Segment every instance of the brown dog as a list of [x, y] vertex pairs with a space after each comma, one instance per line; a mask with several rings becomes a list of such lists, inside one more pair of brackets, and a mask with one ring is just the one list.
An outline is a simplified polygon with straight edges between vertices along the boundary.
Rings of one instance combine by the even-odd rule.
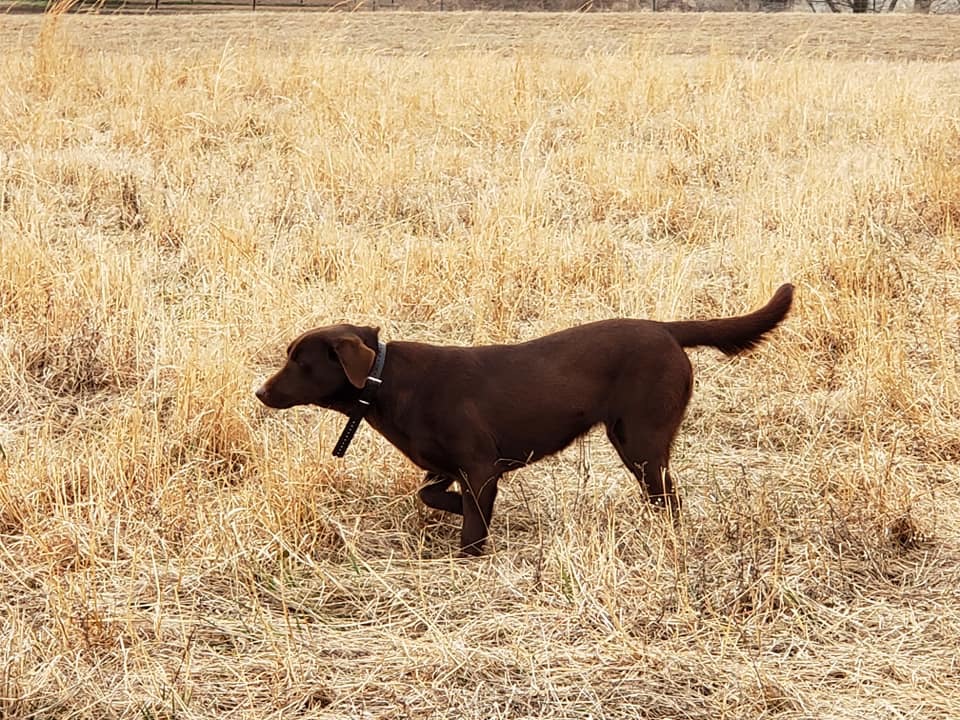
[[[669, 451], [692, 391], [692, 369], [684, 347], [711, 346], [731, 356], [754, 347], [783, 320], [792, 303], [793, 287], [785, 283], [764, 308], [740, 317], [702, 321], [661, 322], [627, 319], [594, 322], [520, 344], [473, 347], [445, 347], [412, 342], [379, 343], [378, 328], [337, 325], [308, 331], [289, 344], [285, 366], [255, 392], [264, 404], [275, 409], [313, 403], [360, 419], [361, 388], [370, 407], [366, 419], [374, 428], [428, 474], [419, 495], [428, 506], [462, 515], [461, 553], [479, 555], [486, 539], [500, 475], [559, 451], [600, 422], [625, 465], [646, 488], [653, 503], [680, 509], [668, 469]], [[373, 368], [383, 380], [367, 378]], [[457, 480], [461, 493], [447, 490]], [[338, 454], [346, 450], [342, 437]]]

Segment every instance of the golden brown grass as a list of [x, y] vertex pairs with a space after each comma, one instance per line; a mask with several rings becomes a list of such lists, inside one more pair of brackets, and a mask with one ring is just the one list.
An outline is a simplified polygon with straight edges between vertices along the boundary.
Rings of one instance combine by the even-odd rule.
[[[632, 37], [589, 47], [582, 27], [602, 27], [607, 18], [537, 15], [506, 42], [491, 42], [483, 29], [513, 16], [472, 16], [438, 36], [432, 15], [321, 17], [334, 37], [260, 33], [247, 42], [237, 29], [270, 16], [190, 17], [183, 36], [160, 36], [160, 18], [66, 18], [38, 41], [37, 19], [5, 18], [0, 109], [0, 716], [21, 718], [406, 717], [495, 718], [940, 718], [960, 716], [960, 336], [960, 132], [955, 62], [828, 59], [794, 39], [789, 52], [745, 57], [718, 38], [714, 51], [677, 56], [637, 18]], [[504, 481], [488, 557], [469, 562], [450, 559], [457, 532], [450, 520], [421, 510], [414, 495], [421, 474], [366, 427], [343, 462], [328, 457], [341, 420], [315, 410], [266, 413], [249, 389], [279, 362], [286, 339], [308, 326], [344, 319], [381, 325], [385, 337], [457, 343], [518, 340], [587, 320], [621, 315], [670, 318], [736, 313], [760, 304], [785, 279], [798, 285], [795, 313], [762, 350], [732, 362], [698, 350], [696, 392], [674, 458], [687, 509], [679, 529], [652, 513], [600, 436]], [[392, 17], [408, 38], [421, 30], [430, 43], [393, 43]], [[937, 36], [943, 17], [911, 26]]]

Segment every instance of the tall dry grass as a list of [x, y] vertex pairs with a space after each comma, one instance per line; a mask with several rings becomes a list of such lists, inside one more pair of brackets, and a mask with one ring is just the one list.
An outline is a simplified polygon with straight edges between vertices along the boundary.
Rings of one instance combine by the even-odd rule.
[[[217, 35], [218, 19], [197, 20], [210, 44], [162, 54], [138, 50], [137, 31], [148, 19], [131, 19], [130, 45], [104, 52], [62, 26], [0, 58], [0, 488], [0, 716], [23, 718], [365, 717], [546, 718], [950, 717], [960, 715], [960, 471], [960, 386], [958, 382], [960, 135], [955, 64], [833, 61], [796, 52], [773, 58], [661, 56], [655, 44], [633, 43], [601, 52], [572, 47], [561, 30], [520, 39], [513, 51], [472, 51], [469, 33], [425, 53], [328, 50], [322, 42], [249, 44]], [[697, 388], [674, 458], [687, 509], [679, 529], [652, 514], [604, 441], [596, 436], [503, 482], [489, 556], [474, 562], [452, 560], [457, 531], [451, 519], [423, 511], [414, 497], [421, 474], [367, 428], [342, 462], [328, 457], [341, 420], [317, 411], [264, 412], [249, 389], [280, 362], [285, 341], [311, 325], [343, 320], [380, 325], [384, 337], [466, 344], [517, 340], [612, 315], [672, 318], [734, 314], [759, 305], [785, 279], [798, 284], [795, 312], [762, 350], [734, 361], [696, 351]]]

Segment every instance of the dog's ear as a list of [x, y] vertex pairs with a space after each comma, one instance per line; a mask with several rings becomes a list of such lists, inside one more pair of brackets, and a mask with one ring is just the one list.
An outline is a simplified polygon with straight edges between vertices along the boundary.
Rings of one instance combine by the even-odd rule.
[[366, 345], [362, 341], [357, 335], [350, 335], [338, 339], [333, 343], [333, 347], [339, 359], [341, 365], [351, 384], [358, 388], [363, 388], [367, 377], [375, 361], [376, 353]]

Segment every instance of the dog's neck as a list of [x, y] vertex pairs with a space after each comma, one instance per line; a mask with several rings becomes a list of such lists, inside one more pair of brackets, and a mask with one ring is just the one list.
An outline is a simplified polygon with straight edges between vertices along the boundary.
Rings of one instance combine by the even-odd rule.
[[341, 434], [333, 451], [334, 457], [342, 457], [346, 452], [360, 424], [376, 401], [382, 382], [382, 376], [385, 364], [387, 349], [386, 344], [378, 340], [378, 344], [375, 359], [363, 387], [359, 391], [352, 408], [349, 412], [349, 419]]
[[384, 368], [380, 392], [365, 418], [369, 425], [388, 440], [398, 447], [403, 448], [403, 440], [406, 436], [405, 427], [405, 417], [410, 408], [411, 399], [420, 387], [416, 379], [426, 377], [423, 373], [424, 368], [419, 366], [408, 357], [406, 343], [400, 342], [390, 342], [388, 352], [389, 358]]

